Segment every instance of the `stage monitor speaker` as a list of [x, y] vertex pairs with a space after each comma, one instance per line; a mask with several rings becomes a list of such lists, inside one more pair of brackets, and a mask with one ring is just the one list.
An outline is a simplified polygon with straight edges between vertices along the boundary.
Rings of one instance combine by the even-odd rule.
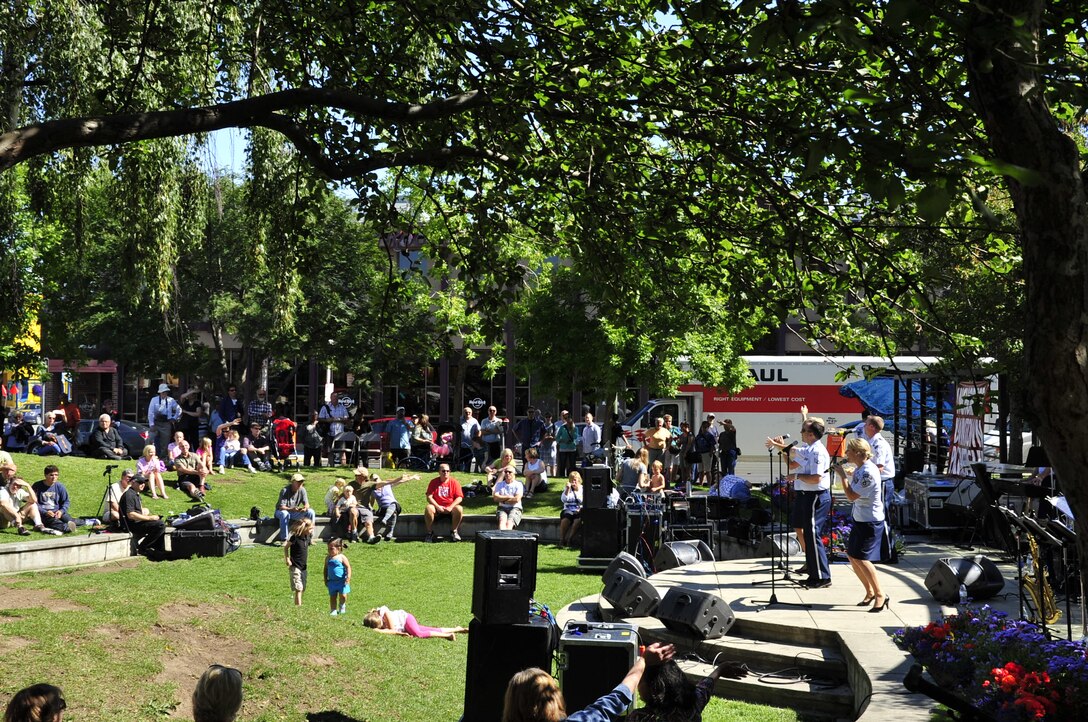
[[791, 533], [778, 533], [763, 537], [757, 550], [757, 557], [763, 557], [767, 556], [776, 557], [784, 557], [801, 556], [801, 552], [800, 545], [795, 535]]
[[637, 659], [639, 642], [636, 627], [621, 623], [569, 622], [560, 639], [559, 646], [559, 680], [567, 708], [571, 710], [584, 709], [601, 697], [608, 693], [621, 681]]
[[718, 596], [710, 593], [692, 590], [682, 587], [671, 587], [658, 606], [656, 617], [669, 629], [673, 631], [693, 635], [700, 639], [715, 639], [725, 635], [735, 622], [735, 616], [728, 604]]
[[714, 541], [713, 527], [709, 524], [687, 524], [685, 525], [672, 525], [667, 528], [667, 536], [670, 542], [675, 541], [701, 541], [712, 549]]
[[557, 628], [542, 617], [533, 617], [525, 624], [486, 624], [475, 618], [470, 622], [466, 667], [464, 719], [482, 722], [501, 722], [505, 690], [510, 679], [518, 672], [534, 666], [551, 672], [551, 656], [556, 646]]
[[601, 595], [613, 606], [617, 617], [641, 617], [652, 616], [657, 609], [661, 600], [660, 594], [649, 580], [625, 570], [617, 570], [606, 582]]
[[612, 468], [607, 465], [593, 465], [595, 466], [584, 467], [579, 470], [583, 480], [583, 496], [585, 509], [599, 509], [607, 507], [608, 499], [613, 489]]
[[654, 559], [654, 569], [659, 572], [704, 561], [714, 561], [714, 556], [709, 546], [703, 540], [686, 540], [669, 542], [662, 545]]
[[603, 508], [599, 509], [583, 508], [581, 513], [582, 525], [582, 548], [581, 557], [595, 559], [611, 558], [621, 551], [623, 544], [622, 538], [621, 513], [620, 509], [611, 509]]
[[990, 598], [1001, 592], [1004, 586], [1004, 578], [997, 566], [985, 556], [979, 555], [972, 558], [940, 558], [930, 569], [925, 579], [925, 585], [936, 601], [949, 605], [959, 604], [959, 589], [962, 584], [966, 587], [968, 596], [973, 600], [981, 600]]
[[489, 530], [478, 533], [476, 537], [472, 612], [476, 619], [489, 624], [513, 624], [528, 622], [530, 601], [535, 590], [537, 563], [537, 536], [530, 532]]
[[642, 564], [634, 556], [627, 552], [619, 552], [613, 559], [607, 567], [601, 578], [603, 583], [607, 584], [609, 580], [616, 571], [623, 570], [627, 571], [639, 577], [645, 577], [646, 573]]

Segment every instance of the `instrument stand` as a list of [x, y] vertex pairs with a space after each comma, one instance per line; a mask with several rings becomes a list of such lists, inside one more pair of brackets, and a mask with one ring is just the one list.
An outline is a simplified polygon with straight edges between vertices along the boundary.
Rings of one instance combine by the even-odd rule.
[[[776, 592], [776, 567], [783, 562], [776, 560], [774, 539], [776, 524], [772, 522], [771, 567], [771, 579], [752, 582], [753, 587], [768, 583], [771, 585], [771, 593], [769, 599], [756, 608], [757, 612], [772, 606], [783, 606], [805, 608], [811, 608], [811, 604], [799, 602], [784, 602], [778, 599]], [[797, 586], [801, 585], [792, 579], [789, 567], [789, 543], [787, 538], [784, 553], [785, 561], [782, 581]], [[774, 472], [773, 447], [768, 452], [768, 458], [770, 477], [771, 481], [775, 480]], [[792, 500], [792, 493], [787, 493], [787, 527], [790, 523]], [[789, 486], [784, 486], [784, 493], [788, 490]], [[789, 528], [787, 533], [793, 530]]]

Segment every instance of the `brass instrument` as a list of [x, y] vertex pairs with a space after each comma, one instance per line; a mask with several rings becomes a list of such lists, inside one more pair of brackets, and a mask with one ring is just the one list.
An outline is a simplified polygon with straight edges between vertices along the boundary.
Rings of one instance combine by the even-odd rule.
[[1061, 616], [1061, 611], [1057, 608], [1053, 591], [1048, 578], [1048, 574], [1040, 558], [1039, 547], [1032, 534], [1027, 534], [1032, 570], [1023, 577], [1024, 590], [1028, 598], [1029, 621], [1041, 625], [1055, 623]]

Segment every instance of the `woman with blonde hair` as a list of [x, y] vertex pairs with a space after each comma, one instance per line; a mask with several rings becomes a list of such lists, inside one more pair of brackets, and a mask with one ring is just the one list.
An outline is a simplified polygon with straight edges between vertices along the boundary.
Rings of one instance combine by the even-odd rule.
[[872, 461], [871, 447], [865, 439], [851, 438], [846, 443], [846, 458], [856, 467], [849, 481], [841, 463], [831, 467], [840, 478], [844, 494], [853, 504], [852, 512], [853, 524], [847, 544], [847, 556], [853, 570], [864, 586], [866, 596], [857, 606], [873, 605], [869, 612], [880, 612], [889, 605], [891, 599], [883, 593], [873, 562], [880, 559], [882, 542], [885, 529], [884, 521], [883, 488], [878, 469]]
[[231, 722], [236, 719], [241, 707], [243, 699], [242, 686], [243, 682], [241, 672], [234, 668], [213, 664], [203, 674], [198, 681], [192, 696], [193, 718], [195, 722]]
[[152, 498], [157, 498], [161, 495], [162, 499], [168, 499], [163, 476], [165, 469], [163, 462], [157, 457], [155, 445], [146, 445], [143, 450], [143, 455], [136, 461], [137, 473], [148, 480]]
[[675, 651], [674, 646], [655, 643], [648, 646], [616, 687], [583, 710], [567, 715], [563, 697], [556, 681], [550, 674], [539, 668], [529, 668], [514, 675], [508, 684], [504, 699], [502, 722], [558, 722], [565, 719], [571, 722], [598, 722], [604, 720], [617, 720], [630, 708], [640, 681], [647, 666], [658, 665], [672, 658]]

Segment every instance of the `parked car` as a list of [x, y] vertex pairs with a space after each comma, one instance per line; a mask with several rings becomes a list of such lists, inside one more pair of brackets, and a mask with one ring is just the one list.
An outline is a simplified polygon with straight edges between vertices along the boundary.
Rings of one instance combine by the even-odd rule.
[[[118, 430], [129, 456], [135, 459], [142, 455], [144, 447], [149, 443], [153, 443], [152, 428], [140, 423], [124, 420], [114, 420], [113, 424]], [[90, 456], [89, 442], [97, 423], [97, 419], [81, 419], [76, 438], [76, 448], [86, 455]]]

